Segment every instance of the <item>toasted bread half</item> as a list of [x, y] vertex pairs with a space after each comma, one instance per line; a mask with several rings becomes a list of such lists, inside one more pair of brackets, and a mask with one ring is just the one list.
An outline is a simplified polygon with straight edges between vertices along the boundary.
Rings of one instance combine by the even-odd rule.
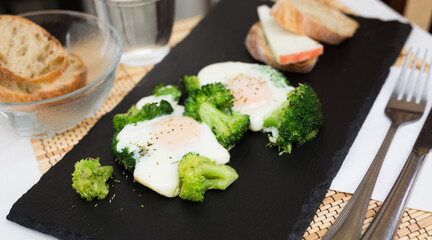
[[77, 55], [69, 54], [69, 64], [65, 71], [58, 77], [51, 81], [36, 82], [28, 81], [29, 82], [14, 81], [0, 78], [0, 102], [30, 102], [48, 99], [60, 96], [76, 90], [82, 87], [86, 84], [87, 70], [82, 60]]
[[246, 37], [245, 44], [247, 49], [251, 55], [255, 60], [260, 61], [280, 70], [285, 71], [300, 73], [307, 73], [311, 71], [315, 65], [318, 57], [313, 58], [308, 60], [292, 64], [280, 65], [276, 59], [266, 39], [266, 37], [260, 22], [257, 22], [251, 27]]
[[348, 14], [358, 16], [358, 14], [347, 6], [338, 0], [316, 0], [314, 1], [318, 1], [329, 7], [334, 8], [346, 14]]
[[68, 63], [68, 56], [67, 52], [55, 38], [44, 29], [38, 25], [27, 19], [22, 17], [9, 15], [0, 15], [0, 78], [5, 80], [20, 81], [24, 82], [33, 81], [51, 81], [62, 74], [67, 67]]
[[271, 15], [286, 29], [299, 34], [306, 35], [316, 40], [329, 44], [335, 45], [353, 36], [359, 26], [357, 22], [348, 17], [338, 10], [327, 5], [320, 1], [312, 0], [280, 0], [274, 4], [271, 10]]

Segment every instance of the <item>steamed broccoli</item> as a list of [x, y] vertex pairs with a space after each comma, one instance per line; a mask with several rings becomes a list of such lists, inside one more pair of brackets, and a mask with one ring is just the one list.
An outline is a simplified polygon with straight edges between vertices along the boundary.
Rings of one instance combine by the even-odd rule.
[[185, 111], [183, 115], [191, 117], [198, 121], [202, 121], [198, 113], [199, 108], [202, 103], [206, 102], [213, 105], [217, 108], [225, 113], [230, 113], [233, 105], [233, 101], [234, 97], [231, 93], [229, 89], [228, 89], [221, 83], [212, 83], [203, 86], [195, 91], [191, 93], [185, 101]]
[[180, 98], [182, 93], [180, 91], [178, 86], [170, 85], [166, 85], [163, 83], [159, 83], [161, 84], [156, 85], [153, 90], [153, 95], [158, 97], [159, 96], [167, 95], [171, 95], [174, 101], [178, 101]]
[[115, 156], [117, 161], [124, 166], [125, 169], [131, 172], [133, 172], [134, 169], [136, 164], [136, 158], [135, 158], [133, 153], [131, 152], [129, 152], [129, 148], [128, 147], [124, 148], [119, 151], [117, 150], [118, 138], [117, 140], [118, 131], [114, 136], [112, 142], [112, 151]]
[[198, 111], [199, 115], [203, 122], [207, 124], [215, 135], [219, 143], [226, 148], [232, 147], [235, 143], [239, 142], [243, 135], [248, 129], [250, 124], [249, 115], [234, 113], [230, 115], [224, 113], [218, 109], [214, 105], [207, 103], [202, 103]]
[[112, 166], [101, 166], [99, 162], [99, 158], [94, 159], [92, 158], [88, 158], [78, 161], [75, 165], [75, 170], [72, 174], [73, 177], [72, 180], [73, 181], [72, 186], [80, 196], [88, 201], [92, 200], [96, 197], [100, 200], [104, 199], [107, 195], [109, 191], [109, 184], [106, 183], [108, 179], [112, 177], [113, 171], [114, 171]]
[[196, 90], [200, 88], [200, 85], [199, 80], [197, 76], [184, 76], [181, 80], [181, 81], [184, 85], [186, 89], [186, 92], [190, 94], [191, 93]]
[[300, 84], [296, 89], [288, 93], [287, 101], [286, 101], [268, 117], [264, 121], [264, 131], [272, 132], [269, 136], [270, 145], [276, 146], [279, 148], [280, 154], [286, 153], [290, 153], [293, 145], [306, 142], [314, 138], [317, 134], [323, 122], [322, 107], [317, 95], [309, 85], [305, 84]]
[[130, 124], [136, 123], [138, 122], [152, 119], [156, 117], [169, 114], [173, 112], [173, 109], [170, 103], [164, 100], [161, 100], [160, 103], [151, 103], [144, 105], [141, 109], [137, 109], [136, 106], [132, 106], [127, 113], [121, 114], [116, 114], [113, 119], [113, 127], [119, 132], [125, 125]]
[[224, 190], [238, 178], [238, 174], [232, 167], [225, 165], [218, 165], [208, 158], [193, 153], [189, 153], [184, 155], [179, 164], [179, 171], [180, 185], [181, 187], [179, 197], [185, 200], [203, 202], [205, 191], [209, 189], [217, 189]]
[[116, 157], [119, 162], [128, 170], [132, 172], [135, 168], [136, 160], [133, 153], [131, 153], [127, 147], [122, 149], [119, 152], [117, 149], [117, 145], [118, 141], [117, 136], [120, 131], [128, 124], [133, 124], [139, 122], [153, 119], [160, 116], [171, 114], [174, 111], [170, 103], [162, 99], [159, 103], [148, 103], [143, 106], [140, 110], [133, 106], [129, 109], [127, 113], [123, 114], [118, 114], [114, 116], [113, 121], [113, 127], [117, 130], [113, 137], [112, 144], [112, 151]]
[[184, 115], [191, 117], [198, 121], [201, 121], [207, 124], [215, 135], [219, 143], [226, 148], [231, 147], [239, 141], [243, 135], [248, 129], [250, 122], [249, 115], [240, 114], [232, 112], [233, 98], [234, 98], [229, 89], [225, 88], [222, 83], [213, 83], [205, 85], [191, 93], [185, 101], [185, 110]]

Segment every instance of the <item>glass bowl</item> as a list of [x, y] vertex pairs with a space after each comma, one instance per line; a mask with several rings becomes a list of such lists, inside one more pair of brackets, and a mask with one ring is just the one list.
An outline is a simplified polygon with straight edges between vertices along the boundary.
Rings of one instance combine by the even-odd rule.
[[100, 106], [108, 94], [114, 82], [116, 69], [122, 53], [123, 44], [117, 31], [110, 25], [91, 15], [71, 11], [49, 10], [26, 13], [21, 15], [40, 25], [60, 41], [65, 49], [81, 57], [87, 68], [87, 82], [85, 86], [68, 94], [53, 98], [35, 102], [13, 103], [0, 103], [0, 116], [5, 117], [18, 135], [35, 138], [52, 137], [55, 133], [63, 131], [74, 126], [87, 117], [91, 117]]

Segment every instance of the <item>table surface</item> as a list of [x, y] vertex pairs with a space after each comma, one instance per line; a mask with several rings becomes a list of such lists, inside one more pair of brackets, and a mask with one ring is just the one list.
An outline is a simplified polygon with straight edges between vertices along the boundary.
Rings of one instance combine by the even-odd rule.
[[[47, 235], [28, 229], [6, 220], [6, 216], [13, 203], [39, 179], [41, 175], [57, 162], [82, 138], [101, 116], [108, 112], [119, 102], [152, 67], [133, 68], [120, 65], [117, 70], [116, 80], [110, 94], [101, 107], [93, 117], [83, 120], [80, 124], [73, 128], [48, 139], [31, 141], [27, 139], [16, 136], [0, 118], [0, 159], [19, 159], [7, 168], [0, 169], [0, 192], [5, 193], [0, 196], [0, 232], [6, 233], [7, 239], [21, 239], [25, 238], [36, 239], [47, 239], [52, 237]], [[319, 239], [325, 234], [351, 196], [350, 194], [329, 190], [327, 194], [310, 225], [304, 235], [302, 239]], [[408, 208], [405, 213], [396, 239], [432, 239], [432, 213]], [[340, 0], [346, 5], [362, 16], [380, 18], [384, 20], [390, 20], [397, 19], [401, 21], [406, 21], [404, 18], [377, 0], [365, 0], [361, 1], [351, 0]], [[175, 23], [172, 36], [169, 45], [173, 46], [183, 39], [199, 21], [202, 17], [196, 17]], [[421, 46], [432, 45], [432, 36], [414, 25], [414, 29], [407, 42], [406, 46]], [[371, 200], [363, 229], [367, 228], [380, 206], [382, 202]], [[20, 169], [27, 174], [23, 176], [15, 174], [11, 169]], [[394, 65], [399, 65], [402, 60], [398, 60]], [[405, 57], [403, 52], [401, 58]]]

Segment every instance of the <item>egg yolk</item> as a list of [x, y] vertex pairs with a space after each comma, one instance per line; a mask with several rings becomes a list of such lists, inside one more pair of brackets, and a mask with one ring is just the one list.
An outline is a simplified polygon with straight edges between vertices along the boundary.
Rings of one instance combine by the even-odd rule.
[[234, 105], [239, 111], [244, 112], [259, 108], [267, 104], [271, 99], [271, 92], [265, 80], [241, 74], [231, 79], [227, 82], [227, 86], [235, 98], [234, 101]]
[[190, 117], [180, 116], [175, 117], [166, 118], [156, 123], [156, 124], [150, 134], [151, 139], [155, 144], [159, 144], [163, 146], [167, 149], [176, 149], [184, 147], [193, 142], [198, 141], [199, 137], [199, 123]]

